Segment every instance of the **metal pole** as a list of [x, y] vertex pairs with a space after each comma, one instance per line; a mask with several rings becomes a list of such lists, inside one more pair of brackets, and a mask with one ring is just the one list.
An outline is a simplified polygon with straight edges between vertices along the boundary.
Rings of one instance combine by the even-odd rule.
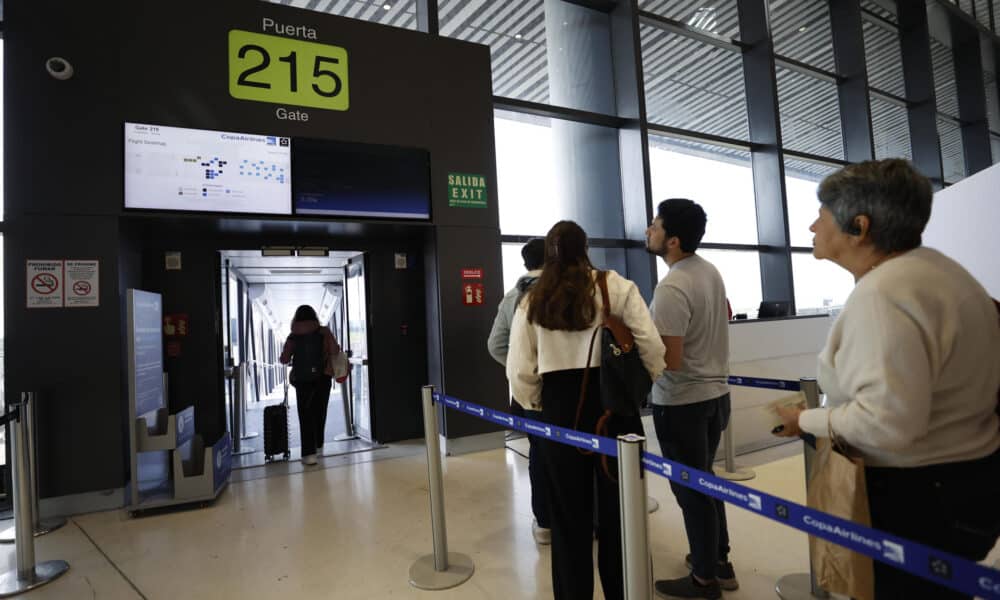
[[741, 481], [753, 479], [756, 475], [752, 469], [745, 469], [736, 465], [735, 458], [735, 444], [733, 438], [733, 433], [734, 421], [731, 413], [728, 425], [723, 433], [723, 445], [725, 464], [724, 471], [717, 473], [718, 476], [724, 479], [734, 481]]
[[233, 391], [231, 402], [232, 437], [233, 451], [234, 455], [241, 453], [242, 427], [242, 400], [241, 402], [243, 384], [242, 377], [242, 366], [234, 366]]
[[232, 441], [233, 447], [232, 452], [233, 456], [254, 453], [254, 448], [242, 449], [242, 440], [248, 439], [257, 435], [247, 436], [242, 433], [245, 428], [244, 421], [245, 417], [244, 412], [244, 396], [246, 388], [246, 374], [245, 363], [242, 363], [234, 368], [232, 407]]
[[33, 500], [33, 521], [34, 535], [38, 536], [46, 534], [63, 527], [68, 521], [62, 517], [42, 519], [40, 514], [39, 501], [38, 465], [37, 460], [36, 413], [36, 397], [34, 392], [26, 392], [27, 400], [25, 411], [22, 417], [26, 422], [27, 435], [26, 444], [28, 448], [32, 496]]
[[439, 436], [435, 406], [433, 400], [433, 386], [423, 386], [422, 391], [422, 402], [428, 469], [433, 546], [434, 554], [421, 557], [410, 567], [410, 584], [417, 588], [431, 590], [440, 590], [452, 588], [468, 580], [474, 572], [474, 564], [468, 555], [448, 552], [446, 532], [443, 483]]
[[34, 521], [32, 492], [30, 470], [30, 450], [28, 446], [28, 421], [26, 417], [31, 409], [32, 393], [22, 393], [20, 402], [17, 406], [18, 416], [12, 427], [7, 427], [12, 447], [12, 470], [13, 504], [15, 526], [16, 565], [15, 569], [0, 575], [0, 597], [7, 597], [20, 594], [45, 584], [66, 572], [70, 566], [64, 561], [46, 561], [40, 564], [35, 562], [33, 525]]
[[653, 587], [650, 550], [648, 537], [647, 484], [641, 459], [645, 446], [645, 437], [634, 434], [618, 436], [618, 460], [619, 494], [621, 517], [621, 535], [625, 600], [651, 600]]
[[342, 402], [345, 426], [345, 433], [336, 435], [334, 441], [346, 441], [360, 438], [355, 431], [353, 420], [353, 412], [350, 399], [347, 392], [347, 382], [350, 378], [350, 374], [347, 381], [340, 383], [340, 394]]
[[241, 385], [240, 386], [241, 392], [239, 396], [240, 400], [240, 422], [241, 420], [240, 434], [243, 440], [255, 438], [259, 435], [258, 432], [248, 431], [246, 421], [247, 401], [247, 397], [251, 390], [256, 389], [254, 385], [255, 369], [253, 364], [241, 363], [239, 367]]
[[[20, 421], [24, 422], [26, 432], [24, 438], [28, 459], [28, 473], [32, 502], [32, 525], [35, 538], [59, 529], [68, 522], [65, 518], [59, 517], [42, 520], [40, 516], [37, 456], [37, 449], [35, 417], [36, 396], [34, 392], [23, 392], [20, 413]], [[15, 542], [17, 534], [16, 526], [12, 526], [0, 533], [0, 543], [11, 543]]]
[[[829, 593], [818, 585], [812, 570], [812, 559], [810, 550], [810, 572], [787, 575], [780, 578], [776, 585], [776, 594], [783, 600], [800, 600], [815, 599], [824, 600], [830, 597]], [[800, 378], [800, 386], [806, 400], [806, 409], [819, 408], [819, 386], [815, 378]], [[804, 444], [805, 467], [806, 483], [807, 489], [813, 466], [815, 449], [808, 444]]]

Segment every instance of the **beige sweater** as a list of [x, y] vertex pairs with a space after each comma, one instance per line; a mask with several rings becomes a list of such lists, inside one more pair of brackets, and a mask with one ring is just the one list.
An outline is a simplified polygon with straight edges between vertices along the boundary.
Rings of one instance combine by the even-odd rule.
[[[587, 366], [587, 357], [593, 332], [600, 323], [603, 304], [600, 291], [595, 287], [597, 317], [591, 327], [582, 331], [551, 330], [528, 322], [526, 312], [528, 297], [524, 298], [514, 314], [511, 325], [509, 352], [507, 356], [507, 374], [515, 400], [526, 409], [541, 410], [541, 375], [548, 372], [583, 368]], [[641, 358], [652, 379], [658, 377], [665, 367], [664, 359], [665, 349], [644, 301], [635, 284], [612, 271], [608, 271], [607, 282], [612, 313], [622, 319], [632, 332]], [[594, 344], [590, 365], [596, 367], [600, 365], [599, 341]]]
[[803, 411], [799, 419], [800, 428], [817, 436], [827, 436], [828, 420], [835, 433], [860, 452], [871, 466], [913, 467], [981, 458], [1000, 449], [1000, 434], [995, 410], [1000, 374], [1000, 328], [993, 302], [982, 287], [962, 266], [935, 250], [921, 247], [889, 260], [861, 278], [831, 330], [825, 347], [819, 356], [818, 382], [827, 396], [827, 408]]

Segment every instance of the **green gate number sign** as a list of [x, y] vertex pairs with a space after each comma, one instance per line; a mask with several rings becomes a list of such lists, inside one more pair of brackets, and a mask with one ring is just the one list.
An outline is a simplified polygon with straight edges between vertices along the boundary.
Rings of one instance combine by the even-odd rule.
[[345, 48], [312, 42], [239, 30], [230, 30], [228, 44], [229, 90], [232, 97], [246, 100], [345, 111], [349, 108], [348, 56]]
[[485, 177], [481, 175], [454, 173], [448, 173], [448, 198], [450, 207], [477, 208], [487, 208], [487, 190]]

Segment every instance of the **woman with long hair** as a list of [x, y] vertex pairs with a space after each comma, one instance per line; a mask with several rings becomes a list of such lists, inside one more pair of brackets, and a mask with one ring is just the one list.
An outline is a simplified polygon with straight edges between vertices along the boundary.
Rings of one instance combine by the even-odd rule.
[[[590, 433], [594, 432], [603, 411], [600, 396], [600, 347], [591, 348], [592, 335], [601, 322], [603, 302], [598, 283], [599, 272], [593, 267], [587, 255], [587, 236], [580, 226], [571, 221], [561, 221], [553, 226], [545, 238], [545, 263], [541, 274], [516, 311], [511, 326], [507, 371], [515, 400], [526, 409], [540, 411], [545, 422]], [[592, 550], [595, 516], [597, 521], [598, 567], [605, 598], [611, 600], [624, 597], [618, 487], [603, 471], [599, 454], [586, 455], [573, 447], [546, 440], [542, 455], [550, 482], [552, 582], [555, 599], [578, 600], [594, 597]], [[653, 380], [664, 370], [665, 348], [636, 285], [611, 270], [605, 273], [611, 313], [622, 319], [632, 332], [643, 363]], [[608, 424], [608, 436], [643, 431], [639, 417], [612, 416]], [[588, 364], [591, 368], [585, 381], [584, 374]]]
[[340, 354], [341, 349], [335, 337], [328, 327], [322, 326], [314, 309], [308, 305], [300, 305], [295, 313], [291, 325], [291, 332], [286, 341], [279, 359], [282, 364], [292, 364], [291, 383], [295, 388], [297, 409], [300, 428], [302, 462], [307, 465], [317, 464], [316, 453], [321, 453], [324, 437], [327, 410], [334, 372], [333, 359]]

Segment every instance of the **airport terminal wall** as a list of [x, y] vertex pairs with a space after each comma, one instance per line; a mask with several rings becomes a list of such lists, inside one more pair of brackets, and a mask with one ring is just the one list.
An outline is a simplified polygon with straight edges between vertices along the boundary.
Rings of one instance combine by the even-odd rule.
[[[181, 0], [177, 2], [44, 3], [20, 2], [5, 5], [5, 153], [6, 229], [5, 278], [7, 395], [38, 391], [40, 485], [42, 498], [117, 489], [126, 485], [127, 391], [124, 357], [124, 293], [132, 286], [163, 293], [165, 306], [190, 312], [194, 331], [172, 379], [171, 408], [197, 404], [198, 429], [209, 441], [223, 432], [220, 343], [213, 322], [219, 305], [217, 251], [283, 243], [369, 250], [374, 418], [385, 441], [418, 435], [415, 383], [434, 383], [449, 393], [499, 408], [507, 404], [504, 374], [483, 349], [502, 289], [489, 51], [485, 46], [262, 2]], [[431, 220], [416, 224], [389, 222], [353, 223], [296, 216], [141, 213], [125, 210], [123, 196], [124, 122], [422, 148], [430, 152]], [[317, 42], [345, 47], [350, 57], [350, 108], [345, 111], [304, 108], [310, 120], [290, 120], [280, 105], [234, 99], [228, 89], [227, 36], [230, 29], [264, 33], [277, 36], [273, 23], [295, 26], [293, 36], [312, 29]], [[26, 260], [99, 260], [99, 307], [27, 309]], [[486, 179], [488, 201], [485, 209], [448, 206], [448, 173], [478, 173]], [[485, 304], [463, 307], [461, 270], [482, 268]], [[494, 426], [456, 414], [443, 425], [448, 439], [498, 431]], [[62, 55], [74, 65], [74, 77], [60, 82], [46, 73], [46, 58]], [[164, 273], [162, 252], [182, 251], [183, 271]], [[408, 252], [416, 268], [396, 273], [391, 260], [393, 252]], [[398, 345], [398, 325], [403, 318], [410, 324], [409, 343]]]

